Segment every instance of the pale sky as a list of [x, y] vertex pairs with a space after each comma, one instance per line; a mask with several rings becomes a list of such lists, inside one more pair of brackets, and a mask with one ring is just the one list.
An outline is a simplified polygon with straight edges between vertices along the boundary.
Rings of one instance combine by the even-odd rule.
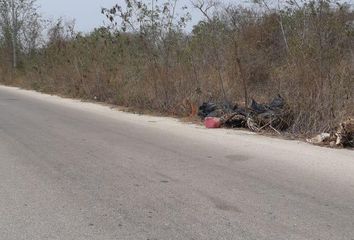
[[[76, 24], [77, 30], [85, 32], [92, 30], [96, 27], [102, 26], [105, 19], [101, 12], [101, 7], [109, 8], [116, 4], [120, 4], [124, 2], [124, 0], [38, 0], [38, 4], [41, 6], [40, 10], [45, 19], [55, 19], [61, 17], [69, 20], [76, 19]], [[190, 9], [194, 23], [198, 22], [201, 18], [201, 14], [196, 10]], [[188, 4], [190, 0], [179, 0], [180, 7], [181, 6]], [[224, 2], [233, 2], [238, 0], [224, 0]]]
[[[76, 19], [76, 30], [86, 32], [93, 30], [95, 27], [99, 27], [103, 25], [105, 18], [101, 13], [101, 7], [109, 8], [116, 4], [121, 4], [125, 2], [125, 0], [37, 0], [39, 5], [41, 6], [40, 10], [45, 19], [56, 19], [60, 17], [69, 20]], [[190, 5], [190, 0], [178, 0], [178, 4], [181, 6], [186, 5], [190, 7], [189, 12], [192, 14], [192, 21], [190, 25], [196, 24], [202, 17], [198, 10], [191, 8]], [[251, 1], [249, 0], [219, 0], [223, 3], [232, 3], [246, 5]], [[354, 0], [344, 0], [341, 2], [351, 2]], [[145, 1], [152, 1], [150, 0], [142, 0]]]
[[[76, 20], [76, 30], [86, 32], [92, 31], [95, 27], [99, 27], [103, 25], [105, 18], [101, 13], [101, 8], [104, 7], [109, 8], [116, 4], [121, 4], [125, 2], [125, 0], [36, 0], [40, 6], [40, 11], [45, 19], [56, 19], [62, 17], [66, 20]], [[190, 0], [177, 0], [180, 8], [185, 5], [189, 6], [189, 11], [192, 15], [192, 21], [190, 24], [189, 28], [194, 24], [195, 24], [203, 17], [198, 10], [194, 9], [190, 6]], [[251, 0], [220, 0], [220, 2], [225, 3], [245, 4]], [[142, 0], [145, 1], [151, 1], [149, 0]], [[162, 2], [163, 0], [159, 1]]]

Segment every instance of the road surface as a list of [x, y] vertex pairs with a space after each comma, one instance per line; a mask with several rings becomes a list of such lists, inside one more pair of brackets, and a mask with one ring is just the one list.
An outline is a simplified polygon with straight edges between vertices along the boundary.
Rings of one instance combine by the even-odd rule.
[[330, 149], [312, 146], [298, 141], [289, 141], [261, 136], [246, 132], [220, 129], [210, 130], [191, 124], [182, 123], [170, 118], [142, 116], [120, 112], [103, 106], [0, 86], [0, 240], [40, 240], [44, 239], [77, 240], [109, 240], [113, 239], [150, 240], [228, 239], [233, 240], [263, 239], [276, 240], [303, 239], [354, 240], [354, 151]]

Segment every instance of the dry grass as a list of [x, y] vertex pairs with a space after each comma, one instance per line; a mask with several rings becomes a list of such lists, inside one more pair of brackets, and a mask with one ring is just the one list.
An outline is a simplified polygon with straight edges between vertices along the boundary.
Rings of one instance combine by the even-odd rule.
[[[345, 117], [354, 113], [354, 28], [352, 24], [354, 13], [348, 8], [333, 8], [321, 1], [313, 6], [281, 13], [266, 11], [262, 14], [245, 9], [230, 7], [222, 9], [209, 21], [199, 23], [190, 34], [184, 34], [178, 31], [157, 42], [136, 34], [123, 34], [113, 33], [103, 28], [84, 36], [78, 33], [55, 35], [46, 46], [30, 56], [24, 55], [19, 69], [14, 77], [10, 68], [6, 68], [7, 57], [1, 57], [3, 64], [0, 70], [1, 81], [8, 84], [17, 84], [27, 88], [79, 98], [96, 100], [118, 105], [179, 116], [193, 118], [200, 103], [208, 100], [238, 102], [248, 102], [252, 97], [260, 101], [265, 101], [279, 93], [287, 100], [294, 114], [294, 123], [290, 129], [290, 133], [305, 134], [326, 131], [336, 126]], [[278, 20], [281, 19], [284, 33]]]

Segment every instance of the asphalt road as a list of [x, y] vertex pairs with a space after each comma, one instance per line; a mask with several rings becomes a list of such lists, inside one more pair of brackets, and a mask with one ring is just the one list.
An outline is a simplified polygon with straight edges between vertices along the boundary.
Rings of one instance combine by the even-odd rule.
[[141, 116], [121, 112], [102, 106], [3, 87], [0, 87], [0, 240], [35, 240], [39, 239], [82, 240], [95, 239], [99, 240], [124, 239], [138, 240], [241, 239], [269, 240], [308, 239], [354, 240], [354, 151], [322, 148], [295, 141], [289, 141], [260, 136], [242, 131], [224, 130], [206, 130], [199, 126], [179, 122], [169, 118]]

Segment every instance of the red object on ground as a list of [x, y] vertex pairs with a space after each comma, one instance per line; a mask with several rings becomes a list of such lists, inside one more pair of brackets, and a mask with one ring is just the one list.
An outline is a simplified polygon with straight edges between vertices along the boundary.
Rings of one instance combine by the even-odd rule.
[[206, 117], [208, 118], [205, 118], [204, 123], [206, 128], [219, 128], [221, 127], [221, 123], [219, 118], [210, 117]]

